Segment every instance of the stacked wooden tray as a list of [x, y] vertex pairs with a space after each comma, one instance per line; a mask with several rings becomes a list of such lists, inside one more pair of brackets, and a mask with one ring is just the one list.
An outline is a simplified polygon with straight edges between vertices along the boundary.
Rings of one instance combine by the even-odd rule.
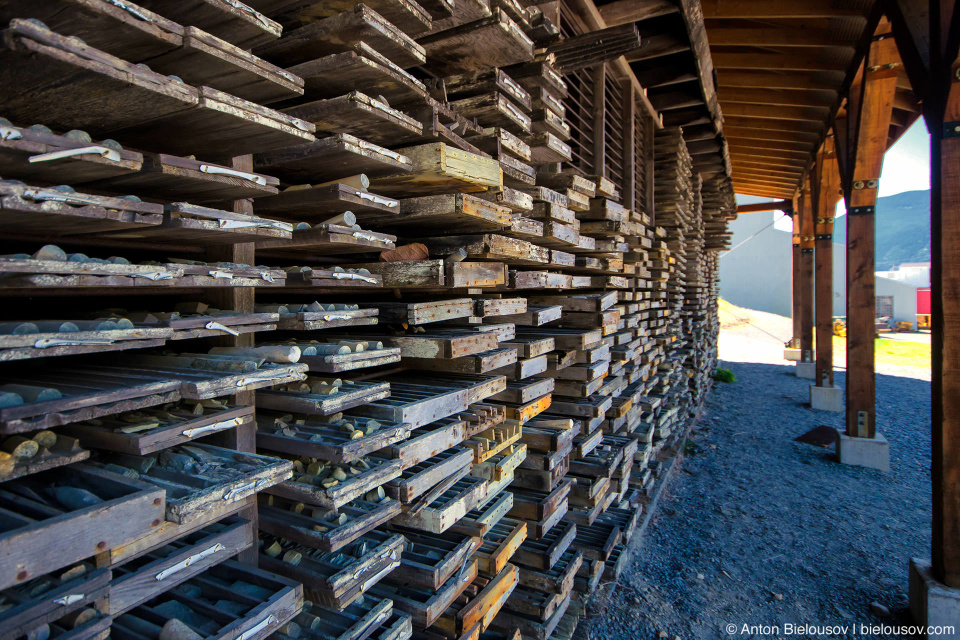
[[7, 299], [0, 334], [0, 624], [17, 637], [404, 640], [569, 637], [599, 582], [615, 580], [630, 558], [628, 543], [710, 385], [716, 363], [718, 250], [735, 209], [728, 183], [698, 173], [680, 132], [637, 117], [619, 131], [635, 108], [610, 64], [563, 74], [547, 50], [569, 26], [566, 8], [526, 7], [514, 0], [188, 1], [39, 0], [3, 4], [0, 73], [7, 87], [0, 101], [0, 295]]

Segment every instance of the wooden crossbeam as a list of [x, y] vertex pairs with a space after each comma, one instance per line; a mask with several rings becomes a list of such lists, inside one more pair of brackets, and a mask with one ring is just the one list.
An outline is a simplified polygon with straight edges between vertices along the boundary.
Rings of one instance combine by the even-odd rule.
[[756, 203], [738, 205], [737, 210], [738, 214], [745, 213], [773, 211], [792, 211], [792, 201], [784, 199], [776, 201]]

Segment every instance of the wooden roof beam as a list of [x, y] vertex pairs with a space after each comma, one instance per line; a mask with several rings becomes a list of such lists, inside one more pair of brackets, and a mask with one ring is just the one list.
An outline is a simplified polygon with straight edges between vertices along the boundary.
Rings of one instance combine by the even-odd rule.
[[856, 9], [837, 9], [835, 0], [791, 0], [787, 2], [772, 2], [768, 0], [702, 0], [703, 15], [706, 19], [717, 18], [780, 19], [826, 18], [835, 17], [864, 17], [864, 11]]
[[745, 118], [768, 119], [783, 121], [807, 121], [821, 123], [827, 118], [827, 107], [796, 107], [777, 105], [767, 105], [748, 103], [724, 103], [723, 112], [726, 117], [736, 116]]
[[734, 141], [734, 143], [729, 143], [728, 147], [731, 153], [735, 153], [743, 155], [752, 155], [762, 158], [776, 158], [805, 159], [812, 157], [812, 151], [791, 149], [781, 147], [772, 149], [759, 149], [741, 146]]
[[[782, 181], [778, 181], [774, 179], [766, 179], [758, 177], [750, 177], [742, 181], [746, 184], [761, 185], [789, 190], [797, 185], [799, 182]], [[733, 177], [735, 181], [740, 182], [738, 179], [738, 174], [735, 173]]]
[[[799, 72], [717, 69], [718, 83], [723, 89], [744, 88], [773, 89], [789, 89], [798, 90], [803, 89], [824, 90], [836, 92], [839, 86], [839, 78], [837, 83], [822, 82], [813, 80], [815, 73], [811, 72]], [[838, 78], [841, 74], [835, 73]]]
[[801, 170], [807, 166], [808, 162], [804, 159], [785, 156], [761, 155], [766, 152], [753, 153], [755, 152], [732, 151], [730, 155], [732, 163], [736, 166], [738, 160], [747, 161], [757, 163], [762, 163], [772, 167], [788, 167]]
[[792, 198], [796, 191], [795, 187], [785, 185], [781, 186], [767, 185], [758, 184], [754, 185], [750, 184], [738, 184], [735, 185], [735, 193], [744, 195], [748, 195], [767, 198]]
[[734, 175], [747, 178], [757, 178], [767, 180], [772, 180], [784, 183], [795, 183], [800, 179], [803, 174], [799, 172], [791, 174], [773, 174], [756, 169], [745, 168], [739, 167], [734, 170]]
[[816, 132], [788, 131], [776, 131], [759, 129], [745, 126], [731, 126], [728, 124], [724, 129], [724, 134], [728, 139], [753, 140], [776, 142], [807, 142], [812, 144], [816, 142], [819, 134]]
[[760, 197], [793, 199], [792, 198], [796, 190], [789, 187], [773, 187], [769, 185], [754, 185], [746, 183], [736, 183], [734, 189], [736, 194]]
[[819, 123], [815, 123], [807, 121], [783, 121], [775, 119], [762, 119], [743, 117], [736, 115], [731, 115], [724, 118], [725, 125], [736, 127], [744, 127], [756, 129], [758, 134], [762, 131], [781, 131], [796, 132], [801, 135], [805, 134], [821, 134], [823, 131], [823, 125]]
[[738, 137], [728, 140], [728, 144], [733, 144], [740, 148], [761, 149], [768, 149], [772, 150], [787, 149], [807, 153], [811, 153], [815, 150], [813, 140], [781, 140], [777, 141], [762, 139], [745, 139]]
[[798, 47], [845, 47], [849, 44], [837, 38], [828, 29], [775, 27], [763, 26], [753, 28], [712, 26], [708, 20], [709, 41], [711, 46], [741, 46]]
[[598, 7], [599, 13], [609, 27], [632, 22], [643, 21], [662, 16], [677, 13], [679, 9], [671, 0], [615, 0], [614, 2]]
[[824, 61], [819, 53], [801, 53], [795, 52], [787, 53], [767, 52], [745, 53], [735, 53], [714, 51], [712, 55], [715, 68], [720, 69], [746, 69], [792, 71], [844, 71], [848, 68], [853, 51], [853, 47], [845, 47], [851, 53], [840, 60]]
[[768, 166], [764, 166], [759, 163], [748, 165], [747, 163], [738, 161], [734, 165], [734, 171], [743, 175], [753, 174], [762, 177], [771, 177], [788, 180], [797, 179], [802, 175], [803, 171], [800, 167], [789, 169], [775, 170]]
[[830, 108], [836, 101], [837, 92], [828, 90], [748, 88], [728, 88], [722, 87], [718, 92], [718, 97], [724, 105], [732, 103], [740, 103]]

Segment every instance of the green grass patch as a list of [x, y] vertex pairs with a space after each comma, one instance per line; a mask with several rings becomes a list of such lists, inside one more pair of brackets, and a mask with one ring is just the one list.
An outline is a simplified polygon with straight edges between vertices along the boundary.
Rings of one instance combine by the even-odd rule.
[[[877, 338], [875, 342], [875, 363], [926, 368], [931, 368], [931, 348], [930, 344]], [[846, 338], [834, 336], [834, 353], [843, 353], [846, 349]]]
[[722, 368], [718, 368], [714, 375], [714, 379], [718, 381], [728, 383], [732, 383], [736, 382], [736, 376], [731, 370]]
[[927, 344], [877, 338], [875, 342], [875, 361], [906, 366], [925, 367], [931, 367], [931, 346]]

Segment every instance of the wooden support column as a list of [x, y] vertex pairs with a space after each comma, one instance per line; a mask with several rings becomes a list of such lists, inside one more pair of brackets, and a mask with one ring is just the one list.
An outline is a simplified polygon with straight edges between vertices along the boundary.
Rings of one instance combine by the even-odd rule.
[[605, 132], [606, 110], [606, 95], [605, 91], [606, 77], [606, 64], [597, 66], [593, 86], [593, 149], [594, 153], [593, 170], [594, 175], [606, 176], [606, 137]]
[[[255, 287], [225, 287], [208, 290], [206, 297], [209, 304], [221, 309], [229, 309], [245, 313], [254, 313]], [[208, 437], [209, 441], [219, 446], [251, 453], [256, 451], [256, 425], [254, 421]], [[240, 243], [207, 248], [207, 260], [214, 262], [225, 261], [252, 265], [256, 264], [254, 243]], [[225, 336], [217, 340], [221, 346], [254, 346], [254, 332], [237, 336]], [[258, 513], [255, 494], [249, 500], [251, 504], [240, 511], [238, 515], [252, 522], [255, 540], [258, 527]], [[252, 154], [233, 158], [230, 163], [232, 168], [242, 171], [253, 172]], [[258, 551], [255, 544], [237, 556], [240, 561], [253, 566], [258, 565]], [[237, 405], [255, 405], [255, 391], [242, 391], [233, 396]], [[253, 213], [252, 200], [235, 200], [232, 211], [239, 213]]]
[[846, 264], [847, 312], [846, 434], [852, 437], [874, 438], [876, 432], [874, 351], [875, 321], [875, 209], [883, 158], [886, 149], [896, 87], [899, 58], [894, 39], [888, 34], [876, 36], [867, 54], [858, 103], [852, 106], [858, 110], [851, 166], [852, 180], [850, 188], [844, 190], [847, 207], [847, 259]]
[[928, 3], [905, 0], [886, 0], [885, 10], [897, 35], [897, 43], [914, 92], [922, 102], [925, 121], [931, 137], [931, 253], [932, 319], [931, 447], [932, 523], [931, 566], [934, 579], [950, 587], [960, 588], [960, 55], [960, 5], [954, 2]]
[[801, 332], [800, 322], [802, 315], [800, 307], [800, 293], [801, 249], [800, 245], [801, 231], [801, 218], [798, 198], [794, 196], [792, 211], [792, 251], [791, 264], [792, 270], [791, 293], [792, 304], [791, 309], [792, 327], [792, 337], [787, 346], [791, 348], [799, 349]]
[[621, 203], [626, 209], [631, 210], [635, 209], [635, 204], [636, 184], [636, 154], [637, 150], [636, 121], [636, 104], [633, 83], [628, 79], [621, 82], [621, 87], [623, 99], [622, 120], [623, 160], [621, 192]]
[[833, 352], [833, 236], [835, 209], [840, 197], [840, 178], [833, 135], [827, 137], [817, 157], [815, 169], [815, 187], [812, 191], [815, 195], [815, 277], [816, 385], [822, 387], [832, 387], [834, 383]]
[[814, 230], [813, 205], [809, 179], [804, 184], [801, 198], [800, 217], [801, 242], [800, 247], [800, 270], [798, 282], [799, 286], [800, 340], [799, 346], [801, 357], [801, 362], [810, 363], [814, 361], [813, 351], [814, 305], [813, 288]]
[[656, 226], [655, 197], [655, 160], [654, 162], [655, 148], [656, 124], [652, 116], [644, 119], [645, 130], [643, 142], [644, 144], [644, 188], [645, 202], [644, 200], [645, 211], [650, 217], [652, 222], [652, 226]]
[[931, 196], [932, 364], [932, 449], [933, 527], [931, 560], [934, 576], [948, 586], [960, 588], [960, 65], [955, 59], [948, 82], [945, 108], [940, 122], [928, 121], [931, 132]]

